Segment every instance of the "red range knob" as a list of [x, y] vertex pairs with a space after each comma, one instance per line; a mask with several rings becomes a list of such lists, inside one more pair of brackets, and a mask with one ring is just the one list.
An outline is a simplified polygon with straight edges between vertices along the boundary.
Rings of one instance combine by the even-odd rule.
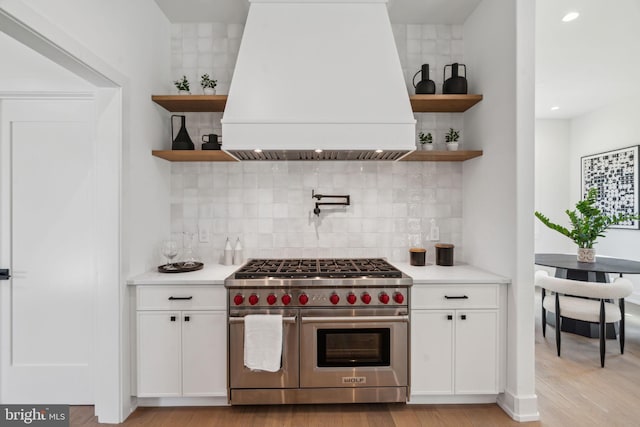
[[299, 303], [302, 305], [306, 305], [309, 299], [307, 295], [303, 293], [299, 297]]
[[330, 302], [335, 305], [338, 304], [338, 303], [340, 299], [338, 295], [334, 293], [329, 298]]
[[291, 296], [288, 294], [286, 294], [281, 297], [282, 304], [283, 303], [285, 305], [289, 305], [291, 301]]
[[395, 302], [399, 304], [402, 304], [404, 300], [404, 296], [399, 292], [396, 292], [393, 297]]
[[255, 294], [253, 294], [249, 296], [248, 300], [251, 305], [254, 305], [258, 303], [259, 299], [259, 297]]
[[349, 293], [347, 297], [347, 300], [349, 304], [355, 304], [357, 301], [357, 297], [353, 293]]
[[244, 298], [241, 294], [237, 294], [234, 296], [234, 300], [233, 300], [235, 305], [240, 305], [244, 302]]
[[371, 296], [367, 293], [366, 292], [361, 295], [361, 299], [363, 303], [368, 304], [371, 302]]
[[384, 292], [383, 292], [379, 294], [379, 301], [384, 304], [387, 304], [389, 301], [389, 295]]
[[270, 305], [272, 305], [276, 303], [277, 299], [277, 297], [273, 294], [269, 294], [267, 297], [267, 303]]

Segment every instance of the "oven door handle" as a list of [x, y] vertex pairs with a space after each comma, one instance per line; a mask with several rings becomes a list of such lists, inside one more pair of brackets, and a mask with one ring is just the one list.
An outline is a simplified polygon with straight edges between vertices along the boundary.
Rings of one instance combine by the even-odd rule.
[[[296, 316], [292, 316], [294, 317], [283, 317], [282, 319], [284, 324], [292, 324], [296, 323]], [[244, 323], [244, 318], [243, 316], [241, 317], [229, 317], [229, 323]]]
[[302, 324], [307, 323], [355, 323], [378, 322], [398, 322], [409, 323], [409, 315], [401, 315], [399, 316], [364, 316], [342, 317], [301, 317]]

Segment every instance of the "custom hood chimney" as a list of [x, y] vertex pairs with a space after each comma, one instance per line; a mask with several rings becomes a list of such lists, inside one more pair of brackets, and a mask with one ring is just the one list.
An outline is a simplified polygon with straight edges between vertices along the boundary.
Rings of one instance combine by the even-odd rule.
[[222, 122], [224, 148], [242, 160], [395, 160], [414, 149], [415, 123], [386, 7], [387, 0], [250, 0], [250, 7]]

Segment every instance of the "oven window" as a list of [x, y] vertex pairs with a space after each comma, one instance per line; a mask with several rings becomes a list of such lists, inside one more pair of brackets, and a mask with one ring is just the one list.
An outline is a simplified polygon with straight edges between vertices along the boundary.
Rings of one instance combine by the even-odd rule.
[[390, 366], [390, 328], [375, 328], [355, 329], [317, 329], [317, 355], [318, 367], [346, 367], [369, 366]]

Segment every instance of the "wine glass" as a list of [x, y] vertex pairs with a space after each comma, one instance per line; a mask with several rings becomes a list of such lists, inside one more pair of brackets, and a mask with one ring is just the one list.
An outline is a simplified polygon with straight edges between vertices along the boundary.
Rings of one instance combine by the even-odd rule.
[[183, 246], [184, 250], [183, 255], [184, 263], [184, 267], [192, 267], [196, 265], [196, 258], [193, 251], [193, 241], [194, 233], [188, 232], [183, 232]]
[[165, 256], [167, 260], [167, 263], [164, 268], [166, 270], [175, 270], [177, 269], [171, 262], [173, 258], [177, 256], [178, 250], [177, 242], [173, 240], [163, 240], [161, 250], [163, 256]]

